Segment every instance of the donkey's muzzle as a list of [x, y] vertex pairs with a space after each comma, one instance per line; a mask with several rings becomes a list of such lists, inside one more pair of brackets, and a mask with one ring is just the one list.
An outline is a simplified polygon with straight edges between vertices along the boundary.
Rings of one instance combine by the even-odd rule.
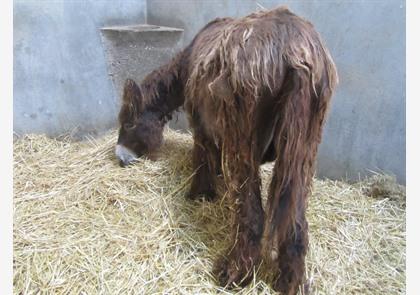
[[134, 162], [138, 157], [135, 152], [134, 152], [130, 149], [122, 145], [118, 144], [115, 149], [115, 153], [117, 158], [119, 159], [119, 163], [121, 167], [124, 167]]

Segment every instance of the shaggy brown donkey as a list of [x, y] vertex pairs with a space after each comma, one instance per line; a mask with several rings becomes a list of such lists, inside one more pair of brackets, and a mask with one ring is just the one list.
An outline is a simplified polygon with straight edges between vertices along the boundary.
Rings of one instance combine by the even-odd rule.
[[[162, 141], [162, 129], [174, 111], [183, 106], [188, 115], [194, 135], [193, 166], [196, 171], [188, 196], [193, 199], [203, 195], [210, 200], [215, 197], [215, 176], [221, 172], [227, 185], [230, 197], [236, 207], [232, 232], [232, 246], [227, 255], [215, 264], [218, 278], [222, 286], [245, 285], [251, 280], [254, 267], [261, 262], [261, 257], [266, 257], [276, 266], [277, 274], [273, 288], [287, 294], [296, 294], [304, 274], [304, 261], [308, 245], [308, 227], [305, 215], [314, 169], [314, 164], [326, 114], [332, 94], [338, 80], [335, 66], [319, 35], [309, 22], [297, 16], [284, 7], [272, 10], [254, 13], [239, 19], [226, 18], [213, 20], [201, 30], [188, 47], [181, 52], [169, 63], [149, 74], [138, 87], [133, 80], [127, 80], [123, 96], [123, 102], [119, 117], [121, 125], [116, 153], [123, 166], [142, 155], [148, 154], [158, 148]], [[269, 190], [269, 197], [265, 215], [261, 203], [259, 166], [264, 162], [276, 160]]]

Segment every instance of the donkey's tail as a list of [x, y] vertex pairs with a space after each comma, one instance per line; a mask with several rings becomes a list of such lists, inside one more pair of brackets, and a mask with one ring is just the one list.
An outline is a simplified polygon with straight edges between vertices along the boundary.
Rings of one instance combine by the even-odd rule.
[[280, 119], [275, 128], [274, 139], [277, 156], [269, 189], [269, 197], [268, 201], [265, 231], [265, 254], [269, 256], [271, 260], [276, 260], [279, 256], [279, 251], [284, 242], [291, 239], [302, 240], [302, 250], [306, 250], [307, 239], [303, 233], [307, 227], [305, 215], [307, 200], [311, 187], [317, 149], [321, 139], [322, 129], [332, 93], [332, 89], [337, 81], [331, 80], [326, 68], [324, 78], [319, 81], [314, 81], [311, 70], [303, 67], [293, 67], [287, 71], [278, 100], [280, 107]]

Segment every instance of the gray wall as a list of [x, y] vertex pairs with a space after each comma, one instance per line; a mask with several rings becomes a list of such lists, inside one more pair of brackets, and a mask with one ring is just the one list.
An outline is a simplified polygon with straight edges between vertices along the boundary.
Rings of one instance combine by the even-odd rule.
[[184, 45], [188, 44], [200, 28], [213, 18], [223, 16], [241, 16], [256, 10], [258, 6], [257, 2], [264, 7], [270, 8], [285, 4], [294, 12], [310, 20], [321, 34], [330, 50], [338, 68], [340, 82], [325, 129], [318, 159], [318, 175], [336, 179], [346, 178], [356, 180], [368, 174], [370, 170], [386, 172], [395, 174], [400, 182], [405, 183], [405, 1], [397, 0], [367, 1], [349, 1], [331, 0], [309, 1], [302, 0], [288, 1], [239, 1], [216, 0], [212, 1], [200, 0], [196, 1], [178, 0], [173, 1], [147, 0], [148, 23], [179, 27], [185, 30]]
[[14, 0], [14, 131], [19, 134], [26, 133], [45, 133], [54, 136], [73, 130], [76, 136], [88, 133], [97, 133], [114, 126], [118, 110], [118, 101], [116, 101], [112, 84], [107, 74], [106, 56], [101, 43], [99, 28], [105, 26], [144, 23], [146, 19], [146, 0], [116, 0], [112, 1], [102, 0], [55, 0], [47, 1]]

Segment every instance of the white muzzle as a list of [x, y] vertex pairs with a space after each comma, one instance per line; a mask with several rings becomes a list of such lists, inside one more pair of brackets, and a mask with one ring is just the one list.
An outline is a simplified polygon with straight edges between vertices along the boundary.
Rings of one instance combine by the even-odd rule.
[[124, 146], [118, 144], [115, 149], [115, 153], [117, 158], [120, 159], [121, 162], [120, 163], [124, 165], [124, 166], [129, 164], [138, 158], [138, 157], [135, 152]]

